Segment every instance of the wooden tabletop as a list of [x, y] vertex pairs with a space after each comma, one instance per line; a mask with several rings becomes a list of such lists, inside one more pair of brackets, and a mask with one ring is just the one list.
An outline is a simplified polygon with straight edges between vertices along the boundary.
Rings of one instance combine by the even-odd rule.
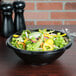
[[[3, 38], [5, 37], [0, 36], [0, 76], [76, 76], [76, 38], [74, 38], [74, 41], [72, 47], [70, 49], [66, 50], [64, 54], [54, 62], [50, 64], [41, 66], [29, 65], [24, 64], [24, 62], [15, 54], [13, 50], [8, 48], [5, 43], [6, 39], [7, 38]], [[70, 25], [66, 26], [62, 25], [64, 26], [50, 26], [52, 25], [48, 26], [42, 26], [36, 25], [38, 26], [27, 26], [27, 29], [42, 28], [47, 28], [59, 30], [62, 28], [66, 28], [70, 29], [71, 32], [76, 32], [76, 26], [74, 25]]]

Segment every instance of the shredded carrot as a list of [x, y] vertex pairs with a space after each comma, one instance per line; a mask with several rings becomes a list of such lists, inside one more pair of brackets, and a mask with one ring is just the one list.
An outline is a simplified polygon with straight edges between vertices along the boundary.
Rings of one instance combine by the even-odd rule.
[[41, 48], [43, 48], [43, 43], [44, 45], [43, 41], [41, 44]]
[[[23, 48], [25, 48], [25, 44], [22, 42], [18, 42], [18, 44], [22, 44], [23, 46]], [[19, 47], [18, 45], [17, 47]]]

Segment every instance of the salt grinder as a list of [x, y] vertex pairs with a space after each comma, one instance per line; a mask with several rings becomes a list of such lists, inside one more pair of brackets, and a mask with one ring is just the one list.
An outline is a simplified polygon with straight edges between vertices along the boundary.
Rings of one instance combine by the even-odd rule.
[[12, 4], [8, 3], [5, 3], [1, 5], [2, 15], [2, 27], [1, 32], [2, 36], [7, 37], [8, 37], [14, 33], [15, 33], [15, 28], [13, 24], [12, 15], [12, 11], [13, 9]]
[[14, 1], [13, 4], [13, 6], [15, 14], [14, 23], [16, 30], [16, 32], [21, 31], [26, 29], [24, 17], [23, 13], [24, 13], [25, 2], [21, 1]]

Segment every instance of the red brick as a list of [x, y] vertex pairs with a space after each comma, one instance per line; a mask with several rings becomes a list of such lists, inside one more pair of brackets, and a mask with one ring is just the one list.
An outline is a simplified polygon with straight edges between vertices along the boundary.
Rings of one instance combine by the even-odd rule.
[[76, 12], [52, 12], [51, 14], [51, 18], [54, 19], [76, 19]]
[[62, 25], [62, 21], [39, 21], [38, 20], [37, 25]]
[[26, 3], [25, 10], [34, 10], [34, 3]]
[[25, 12], [24, 15], [25, 19], [48, 19], [48, 12]]
[[76, 21], [65, 21], [64, 24], [67, 25], [76, 25]]
[[37, 9], [40, 10], [62, 10], [62, 3], [37, 3]]
[[68, 10], [76, 10], [76, 2], [69, 2], [65, 4], [65, 9]]
[[25, 24], [28, 25], [34, 25], [34, 21], [26, 21]]

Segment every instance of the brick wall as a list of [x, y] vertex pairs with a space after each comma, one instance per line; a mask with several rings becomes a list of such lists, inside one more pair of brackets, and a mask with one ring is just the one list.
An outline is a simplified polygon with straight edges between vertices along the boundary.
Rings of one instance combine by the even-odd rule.
[[[76, 0], [25, 0], [26, 4], [25, 10], [24, 13], [25, 20], [27, 25], [76, 25]], [[3, 0], [9, 2], [13, 2], [14, 0], [9, 1], [11, 0]]]

